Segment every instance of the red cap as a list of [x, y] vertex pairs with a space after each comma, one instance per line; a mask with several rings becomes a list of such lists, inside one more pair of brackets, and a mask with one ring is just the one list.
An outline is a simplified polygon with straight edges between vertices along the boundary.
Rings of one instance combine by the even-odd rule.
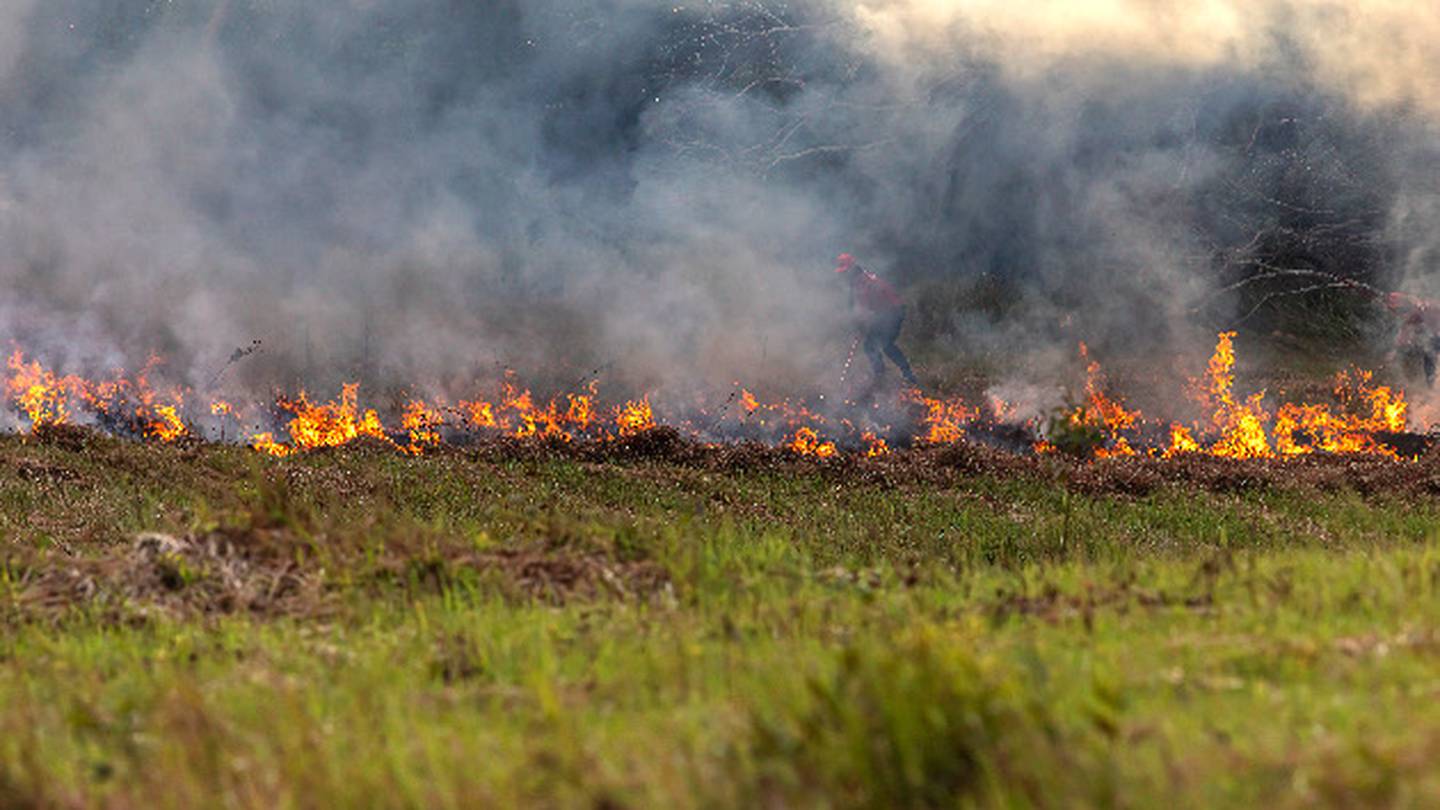
[[855, 259], [850, 253], [842, 253], [837, 258], [837, 266], [835, 270], [836, 273], [843, 273], [851, 269], [855, 264]]

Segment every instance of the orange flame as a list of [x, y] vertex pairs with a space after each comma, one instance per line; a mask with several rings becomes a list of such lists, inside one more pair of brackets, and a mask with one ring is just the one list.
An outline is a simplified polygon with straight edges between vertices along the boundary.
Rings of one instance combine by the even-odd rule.
[[1220, 437], [1208, 450], [1214, 455], [1236, 458], [1260, 458], [1274, 455], [1263, 425], [1270, 416], [1263, 408], [1264, 391], [1255, 393], [1242, 403], [1236, 400], [1233, 393], [1235, 355], [1232, 341], [1236, 334], [1232, 331], [1219, 334], [1216, 348], [1207, 366], [1207, 375], [1203, 384], [1197, 381], [1196, 386], [1201, 392], [1202, 402], [1213, 409], [1211, 420]]
[[272, 455], [283, 456], [299, 451], [344, 445], [362, 436], [366, 436], [393, 444], [386, 435], [377, 413], [373, 410], [359, 411], [357, 403], [359, 383], [343, 384], [340, 400], [317, 405], [311, 403], [303, 390], [295, 400], [281, 399], [277, 402], [278, 407], [292, 414], [287, 430], [290, 437], [290, 446], [276, 442], [272, 434], [262, 433], [251, 439], [251, 446]]
[[807, 427], [800, 427], [796, 432], [794, 436], [785, 446], [794, 453], [801, 455], [811, 455], [821, 458], [829, 458], [835, 456], [838, 451], [833, 442], [822, 440], [814, 429]]
[[868, 458], [874, 458], [888, 455], [890, 451], [887, 443], [884, 439], [877, 436], [871, 432], [867, 431], [862, 433], [862, 440], [865, 445], [864, 456]]
[[1201, 446], [1194, 438], [1190, 430], [1185, 426], [1173, 423], [1170, 427], [1170, 446], [1163, 451], [1162, 455], [1167, 458], [1184, 453], [1196, 453], [1201, 452]]
[[654, 415], [647, 396], [638, 401], [629, 401], [617, 409], [615, 420], [620, 436], [625, 437], [632, 436], [655, 427]]
[[428, 448], [432, 448], [439, 445], [441, 438], [438, 428], [443, 424], [443, 418], [439, 411], [421, 400], [412, 400], [407, 405], [402, 415], [402, 427], [408, 433], [409, 443], [405, 450], [414, 455], [420, 455]]
[[[1108, 390], [1105, 378], [1083, 342], [1079, 348], [1086, 374], [1082, 403], [1063, 415], [1072, 425], [1100, 429], [1106, 439], [1093, 453], [1098, 457], [1199, 453], [1238, 458], [1295, 456], [1321, 452], [1396, 455], [1381, 440], [1381, 433], [1406, 431], [1410, 409], [1402, 393], [1376, 384], [1370, 372], [1354, 370], [1338, 375], [1333, 388], [1338, 404], [1289, 403], [1267, 408], [1264, 391], [1243, 396], [1236, 393], [1234, 332], [1221, 333], [1203, 374], [1190, 382], [1189, 393], [1203, 405], [1205, 415], [1196, 424], [1150, 423]], [[275, 407], [289, 418], [279, 436], [262, 432], [248, 440], [257, 450], [279, 456], [371, 437], [404, 452], [419, 455], [443, 444], [447, 430], [480, 429], [521, 438], [608, 440], [652, 429], [660, 422], [647, 396], [618, 405], [603, 404], [594, 381], [576, 393], [560, 393], [542, 404], [508, 376], [497, 399], [462, 400], [455, 407], [414, 398], [404, 404], [388, 431], [375, 410], [359, 408], [357, 382], [344, 385], [337, 400], [314, 404], [303, 391], [295, 399], [277, 398]], [[153, 356], [137, 374], [94, 381], [56, 373], [16, 349], [7, 360], [6, 396], [32, 428], [92, 420], [121, 434], [168, 443], [190, 434], [185, 408], [186, 388], [156, 390], [149, 378], [161, 361]], [[765, 437], [796, 453], [821, 457], [837, 455], [836, 435], [867, 457], [882, 456], [892, 451], [881, 435], [891, 429], [885, 415], [905, 412], [882, 404], [816, 413], [803, 400], [762, 401], [736, 382], [741, 408], [710, 411], [697, 399], [694, 419], [677, 424], [700, 437], [727, 417], [734, 434]], [[914, 404], [919, 417], [918, 441], [933, 444], [961, 442], [982, 413], [959, 398], [928, 397], [909, 389], [898, 404]], [[985, 407], [990, 419], [1011, 419], [1018, 408], [991, 396]], [[221, 399], [208, 404], [213, 416], [233, 418], [249, 411]], [[1144, 437], [1168, 428], [1168, 443], [1146, 444]], [[1035, 452], [1052, 452], [1056, 448], [1044, 441], [1034, 445]]]
[[925, 432], [921, 437], [922, 441], [933, 444], [949, 444], [961, 441], [965, 434], [965, 425], [979, 416], [979, 409], [968, 406], [958, 397], [944, 400], [926, 397], [913, 389], [908, 395], [927, 409], [922, 421]]
[[69, 377], [58, 377], [52, 372], [42, 367], [38, 361], [25, 362], [22, 352], [16, 349], [9, 358], [7, 364], [11, 374], [6, 387], [8, 397], [25, 412], [33, 428], [68, 423], [70, 418], [68, 403], [69, 390], [78, 388], [79, 378]]

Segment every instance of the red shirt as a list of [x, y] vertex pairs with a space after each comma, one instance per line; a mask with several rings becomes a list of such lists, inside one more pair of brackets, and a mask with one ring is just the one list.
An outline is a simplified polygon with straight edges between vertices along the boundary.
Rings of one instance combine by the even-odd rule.
[[851, 275], [851, 289], [855, 305], [861, 309], [873, 313], [889, 312], [898, 309], [902, 306], [902, 300], [893, 287], [872, 273], [858, 267]]
[[1430, 338], [1440, 334], [1440, 302], [1399, 293], [1392, 293], [1385, 298], [1386, 306], [1401, 320], [1400, 329], [1396, 336], [1397, 345], [1419, 345], [1428, 343]]

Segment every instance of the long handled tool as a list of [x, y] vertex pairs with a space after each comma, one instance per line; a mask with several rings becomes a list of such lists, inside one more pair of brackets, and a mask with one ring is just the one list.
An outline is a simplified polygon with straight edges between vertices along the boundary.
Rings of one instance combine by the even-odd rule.
[[257, 339], [252, 341], [249, 346], [236, 348], [232, 353], [225, 364], [211, 377], [205, 388], [206, 391], [213, 390], [220, 379], [231, 366], [243, 359], [262, 350], [262, 342]]
[[840, 379], [839, 386], [842, 392], [843, 392], [857, 351], [861, 340], [861, 336], [857, 334], [852, 343], [845, 362]]

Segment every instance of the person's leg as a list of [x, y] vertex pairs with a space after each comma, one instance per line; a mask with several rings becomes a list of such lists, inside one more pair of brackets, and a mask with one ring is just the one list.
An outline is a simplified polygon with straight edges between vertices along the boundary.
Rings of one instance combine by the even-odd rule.
[[904, 379], [911, 385], [918, 385], [918, 381], [906, 356], [896, 343], [903, 323], [903, 310], [895, 313], [887, 324], [884, 347], [884, 352], [899, 369]]
[[877, 383], [883, 378], [885, 371], [884, 360], [882, 350], [883, 335], [872, 325], [866, 327], [863, 340], [863, 346], [865, 353], [871, 364], [873, 381]]

